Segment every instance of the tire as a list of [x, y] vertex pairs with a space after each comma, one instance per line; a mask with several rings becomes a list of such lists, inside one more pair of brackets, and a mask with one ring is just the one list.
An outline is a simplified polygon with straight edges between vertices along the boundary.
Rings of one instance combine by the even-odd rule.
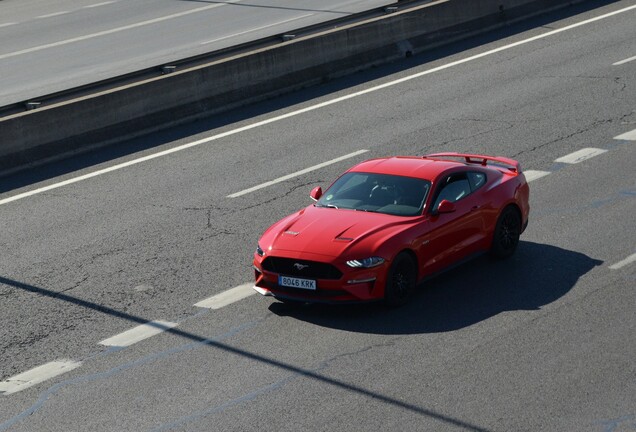
[[396, 256], [387, 274], [385, 289], [385, 301], [388, 306], [393, 307], [402, 306], [409, 300], [415, 289], [417, 276], [417, 270], [412, 258], [406, 253], [402, 252]]
[[522, 227], [521, 218], [518, 210], [512, 206], [507, 206], [502, 212], [497, 221], [493, 237], [490, 253], [494, 258], [503, 259], [510, 257], [515, 251], [518, 245]]

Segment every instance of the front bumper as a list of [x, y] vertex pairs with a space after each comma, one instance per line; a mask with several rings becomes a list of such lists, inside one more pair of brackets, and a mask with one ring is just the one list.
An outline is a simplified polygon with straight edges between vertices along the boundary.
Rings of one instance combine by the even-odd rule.
[[342, 276], [338, 279], [316, 279], [316, 289], [312, 290], [300, 288], [292, 288], [279, 285], [278, 280], [279, 275], [297, 277], [297, 275], [280, 274], [263, 269], [261, 257], [256, 256], [253, 264], [255, 281], [254, 289], [262, 295], [304, 302], [327, 303], [358, 302], [364, 302], [384, 299], [384, 282], [387, 268], [386, 264], [370, 269], [351, 269], [347, 266], [334, 264], [342, 271]]

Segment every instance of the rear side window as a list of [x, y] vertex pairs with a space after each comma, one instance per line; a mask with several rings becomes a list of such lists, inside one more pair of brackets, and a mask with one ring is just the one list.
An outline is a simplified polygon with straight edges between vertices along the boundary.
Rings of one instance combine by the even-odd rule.
[[468, 175], [468, 179], [470, 183], [471, 189], [473, 191], [474, 191], [485, 185], [486, 181], [486, 176], [484, 173], [478, 172], [470, 172], [466, 175]]
[[451, 202], [455, 202], [465, 197], [471, 193], [471, 189], [469, 182], [465, 173], [460, 173], [449, 176], [445, 179], [438, 190], [437, 196], [431, 209], [436, 210], [442, 200], [446, 200]]

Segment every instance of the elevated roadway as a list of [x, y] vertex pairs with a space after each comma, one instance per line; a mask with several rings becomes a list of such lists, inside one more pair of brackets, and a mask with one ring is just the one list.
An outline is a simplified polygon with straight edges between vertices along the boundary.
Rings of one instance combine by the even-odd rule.
[[291, 2], [271, 0], [241, 0], [219, 1], [191, 0], [137, 0], [133, 1], [111, 0], [54, 0], [45, 2], [33, 0], [3, 0], [0, 8], [0, 107], [44, 95], [182, 59], [191, 56], [204, 53], [346, 16], [391, 3], [389, 0], [329, 0], [317, 2], [306, 0]]

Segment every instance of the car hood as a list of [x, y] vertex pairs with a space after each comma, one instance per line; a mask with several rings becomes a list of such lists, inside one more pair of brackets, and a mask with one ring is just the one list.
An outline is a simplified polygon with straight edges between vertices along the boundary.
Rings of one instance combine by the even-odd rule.
[[311, 206], [287, 217], [272, 226], [262, 237], [260, 244], [263, 249], [272, 251], [303, 252], [334, 257], [343, 255], [349, 252], [358, 252], [373, 253], [384, 240], [409, 226], [413, 223], [414, 218], [359, 211]]

